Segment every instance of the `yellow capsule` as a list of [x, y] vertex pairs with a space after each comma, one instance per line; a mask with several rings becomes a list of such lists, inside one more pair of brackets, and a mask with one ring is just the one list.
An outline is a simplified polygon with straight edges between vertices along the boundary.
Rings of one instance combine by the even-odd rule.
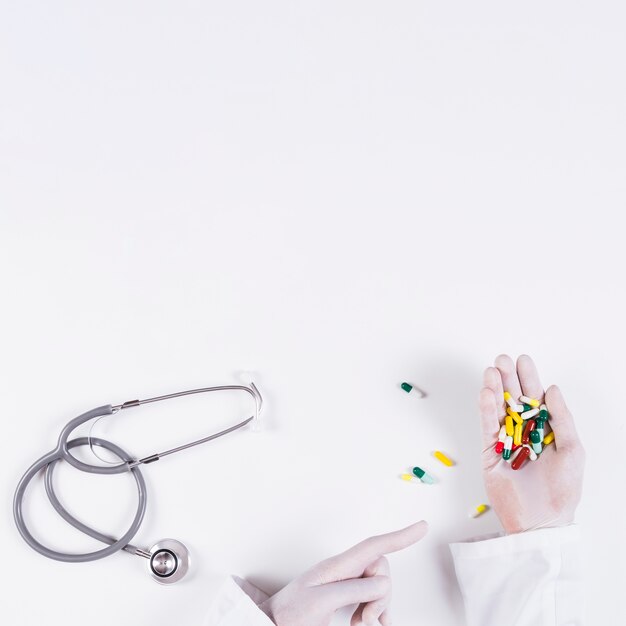
[[509, 436], [513, 436], [514, 432], [513, 419], [508, 413], [505, 418], [505, 431], [508, 437]]
[[476, 518], [483, 514], [489, 510], [489, 506], [484, 504], [480, 504], [473, 509], [470, 514], [470, 517], [475, 518]]
[[527, 404], [533, 407], [533, 408], [537, 408], [541, 405], [540, 404], [539, 400], [522, 395], [519, 399], [520, 402]]
[[421, 481], [411, 474], [410, 474], [405, 473], [401, 475], [401, 479], [408, 482], [417, 482], [417, 483], [421, 482]]
[[508, 415], [510, 415], [517, 425], [518, 424], [522, 424], [524, 420], [523, 419], [517, 412], [513, 410], [509, 407], [507, 407], [507, 411]]
[[454, 461], [452, 460], [443, 453], [437, 450], [433, 452], [433, 456], [446, 466], [450, 467], [454, 465]]
[[554, 442], [555, 438], [554, 432], [552, 431], [544, 437], [543, 442], [544, 447]]
[[514, 427], [513, 441], [514, 445], [516, 445], [520, 446], [522, 443], [522, 431], [523, 427], [522, 424], [517, 423]]
[[511, 398], [512, 397], [510, 393], [507, 391], [505, 391], [504, 394], [504, 399], [505, 401]]

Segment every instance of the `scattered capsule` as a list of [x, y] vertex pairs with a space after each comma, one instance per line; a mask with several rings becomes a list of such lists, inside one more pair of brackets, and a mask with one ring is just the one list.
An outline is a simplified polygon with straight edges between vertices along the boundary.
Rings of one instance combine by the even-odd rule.
[[543, 440], [543, 446], [547, 446], [554, 442], [555, 438], [554, 432], [552, 431], [545, 436]]
[[522, 444], [529, 444], [529, 436], [531, 431], [535, 430], [537, 423], [535, 419], [531, 419], [526, 422], [523, 433], [522, 438]]
[[407, 473], [405, 473], [400, 476], [402, 480], [409, 482], [422, 483], [419, 479], [412, 475]]
[[402, 390], [403, 390], [407, 393], [415, 392], [418, 396], [419, 398], [423, 398], [426, 397], [426, 393], [424, 392], [420, 389], [411, 384], [406, 382], [402, 382], [400, 386]]
[[412, 471], [414, 475], [418, 477], [421, 481], [427, 484], [432, 484], [434, 483], [434, 479], [428, 474], [425, 471], [418, 467], [414, 467]]
[[540, 414], [540, 410], [537, 408], [532, 408], [528, 411], [526, 411], [522, 413], [522, 417], [525, 419], [530, 419]]
[[505, 431], [507, 436], [513, 436], [514, 432], [513, 420], [511, 416], [507, 414], [505, 418]]
[[518, 398], [521, 403], [527, 404], [534, 408], [536, 408], [540, 406], [540, 404], [539, 400], [522, 395]]
[[513, 437], [509, 435], [507, 435], [506, 439], [505, 437], [504, 447], [502, 455], [504, 460], [510, 459], [511, 455], [512, 448], [513, 442]]
[[508, 409], [507, 407], [507, 414], [511, 416], [515, 423], [522, 424], [523, 420], [520, 415], [509, 407]]
[[488, 511], [489, 510], [489, 506], [485, 504], [480, 504], [474, 508], [470, 513], [469, 516], [472, 518], [476, 518], [482, 515]]
[[438, 450], [437, 450], [433, 452], [433, 456], [443, 464], [449, 467], [450, 467], [454, 465], [454, 461], [452, 460], [442, 452]]
[[514, 444], [518, 446], [522, 444], [522, 431], [523, 427], [522, 424], [517, 423], [514, 427], [514, 431], [513, 440]]
[[527, 446], [523, 446], [516, 455], [515, 459], [511, 463], [511, 468], [514, 470], [519, 470], [529, 457], [530, 450]]
[[532, 448], [535, 453], [539, 455], [542, 451], [542, 447], [540, 433], [535, 430], [530, 433], [530, 441]]

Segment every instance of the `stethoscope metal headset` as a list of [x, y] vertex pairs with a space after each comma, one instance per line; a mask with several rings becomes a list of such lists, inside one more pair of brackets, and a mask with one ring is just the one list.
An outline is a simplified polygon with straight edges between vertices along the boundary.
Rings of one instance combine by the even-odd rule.
[[[22, 537], [34, 550], [51, 559], [66, 562], [86, 562], [104, 558], [122, 550], [146, 559], [151, 577], [161, 584], [171, 584], [183, 578], [189, 567], [189, 553], [185, 545], [175, 539], [160, 540], [147, 551], [129, 543], [140, 528], [146, 510], [147, 498], [146, 484], [139, 466], [155, 462], [164, 457], [223, 436], [242, 428], [258, 418], [262, 407], [263, 399], [255, 384], [251, 381], [249, 385], [226, 385], [189, 390], [147, 399], [128, 401], [118, 405], [106, 405], [95, 408], [73, 419], [62, 429], [56, 448], [39, 459], [28, 469], [19, 482], [15, 493], [13, 507], [15, 522]], [[88, 436], [68, 440], [71, 433], [81, 424], [137, 406], [189, 395], [217, 391], [244, 391], [254, 399], [254, 414], [229, 428], [183, 445], [136, 460], [116, 444], [101, 438], [91, 436], [93, 424]], [[71, 515], [60, 502], [53, 488], [53, 473], [56, 463], [64, 459], [75, 468], [85, 472], [97, 474], [116, 474], [130, 472], [135, 480], [138, 492], [138, 504], [134, 519], [125, 534], [118, 539], [106, 535], [88, 526]], [[85, 534], [107, 545], [100, 550], [78, 554], [59, 552], [46, 547], [33, 537], [25, 522], [22, 509], [26, 489], [33, 478], [42, 470], [44, 471], [44, 484], [47, 495], [54, 509], [68, 523]], [[105, 449], [120, 459], [120, 463], [103, 466], [84, 463], [70, 453], [70, 449], [88, 445], [98, 458], [102, 458], [96, 452], [97, 447]]]

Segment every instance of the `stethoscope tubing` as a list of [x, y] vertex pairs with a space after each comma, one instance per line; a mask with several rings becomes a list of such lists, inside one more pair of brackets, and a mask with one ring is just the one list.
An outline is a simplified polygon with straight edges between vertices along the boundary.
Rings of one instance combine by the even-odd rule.
[[[156, 461], [163, 457], [217, 438], [240, 429], [259, 416], [263, 401], [261, 394], [252, 381], [249, 387], [238, 385], [217, 386], [190, 390], [142, 400], [133, 400], [114, 406], [109, 404], [94, 408], [70, 420], [62, 429], [55, 449], [41, 457], [24, 473], [17, 486], [13, 502], [14, 519], [19, 533], [29, 546], [45, 557], [64, 562], [86, 562], [101, 559], [123, 550], [150, 560], [152, 566], [153, 553], [139, 548], [129, 543], [138, 532], [145, 514], [147, 503], [147, 487], [139, 466]], [[231, 427], [194, 441], [137, 460], [115, 444], [107, 440], [90, 436], [68, 440], [71, 433], [80, 425], [90, 420], [110, 415], [124, 409], [192, 394], [228, 390], [241, 390], [251, 395], [255, 403], [255, 411], [253, 415]], [[62, 459], [78, 470], [92, 474], [109, 475], [131, 472], [136, 483], [138, 496], [135, 515], [127, 531], [118, 539], [104, 534], [75, 518], [62, 504], [55, 492], [53, 478], [55, 465]], [[26, 523], [23, 510], [25, 494], [30, 482], [42, 469], [44, 473], [44, 485], [47, 496], [52, 506], [62, 519], [81, 532], [107, 545], [99, 550], [83, 553], [67, 553], [54, 550], [44, 545], [33, 536]], [[121, 462], [116, 464], [96, 465], [83, 462], [71, 454], [70, 450], [79, 446], [100, 447], [113, 453]], [[184, 566], [177, 567], [178, 573], [169, 579], [173, 581], [183, 576], [188, 566], [188, 553], [184, 545], [173, 540], [164, 540], [152, 548], [164, 549], [165, 544], [172, 545], [184, 552]], [[168, 577], [152, 572], [160, 583]]]
[[[127, 531], [117, 540], [101, 533], [73, 517], [61, 503], [55, 493], [52, 480], [54, 467], [59, 460], [67, 460], [68, 456], [74, 459], [69, 450], [79, 446], [88, 446], [90, 440], [85, 436], [68, 441], [64, 440], [64, 447], [59, 446], [36, 461], [25, 473], [18, 484], [13, 501], [13, 511], [16, 525], [23, 539], [37, 552], [48, 558], [64, 562], [86, 562], [101, 559], [123, 550], [139, 555], [142, 551], [129, 543], [139, 530], [145, 514], [147, 503], [147, 492], [145, 480], [138, 466], [129, 469], [128, 464], [133, 458], [117, 445], [104, 439], [91, 438], [91, 443], [107, 449], [125, 462], [122, 466], [132, 473], [136, 483], [138, 492], [137, 509], [133, 520]], [[53, 507], [64, 520], [83, 533], [108, 545], [100, 550], [86, 553], [67, 553], [53, 550], [36, 540], [27, 527], [23, 513], [23, 505], [26, 489], [34, 477], [45, 468], [44, 482], [46, 493]], [[118, 466], [97, 468], [97, 466], [88, 466], [99, 469], [116, 471], [91, 472], [94, 473], [119, 473]]]

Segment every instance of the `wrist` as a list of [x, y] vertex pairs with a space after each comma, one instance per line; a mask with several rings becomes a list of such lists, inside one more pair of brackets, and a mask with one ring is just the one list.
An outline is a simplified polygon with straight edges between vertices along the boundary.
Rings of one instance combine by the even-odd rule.
[[518, 534], [538, 530], [552, 528], [559, 528], [568, 526], [574, 523], [574, 515], [560, 515], [562, 516], [547, 517], [536, 520], [524, 520], [519, 518], [508, 516], [498, 516], [501, 522], [505, 534], [508, 535]]

